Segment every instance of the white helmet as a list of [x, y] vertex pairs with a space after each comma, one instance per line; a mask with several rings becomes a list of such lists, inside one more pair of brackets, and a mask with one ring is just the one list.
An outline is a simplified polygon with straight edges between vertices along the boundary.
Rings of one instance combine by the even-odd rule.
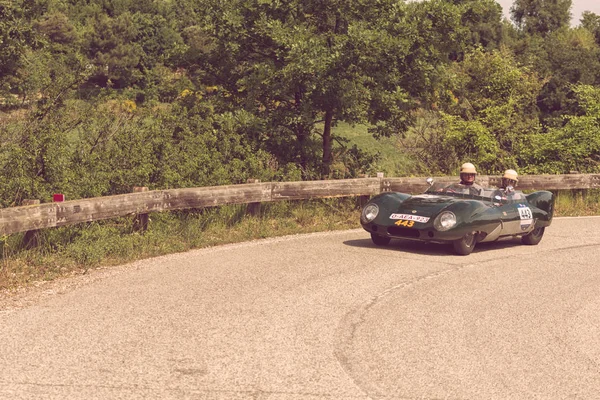
[[477, 172], [475, 166], [471, 163], [466, 163], [462, 164], [460, 171], [461, 175], [463, 173], [472, 173], [477, 174]]
[[504, 173], [503, 178], [514, 180], [516, 183], [518, 180], [518, 175], [516, 171], [511, 169], [507, 169]]

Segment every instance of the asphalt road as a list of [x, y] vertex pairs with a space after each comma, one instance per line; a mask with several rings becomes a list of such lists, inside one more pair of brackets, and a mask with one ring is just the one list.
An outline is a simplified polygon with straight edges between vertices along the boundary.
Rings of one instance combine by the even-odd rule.
[[364, 230], [303, 235], [224, 246], [157, 258], [44, 285], [33, 291], [2, 299], [0, 313], [0, 399], [236, 399], [301, 400], [318, 399], [600, 399], [600, 218], [556, 218], [539, 246], [525, 246], [514, 240], [479, 245], [471, 256], [455, 256], [447, 246], [398, 241], [385, 248], [375, 247]]

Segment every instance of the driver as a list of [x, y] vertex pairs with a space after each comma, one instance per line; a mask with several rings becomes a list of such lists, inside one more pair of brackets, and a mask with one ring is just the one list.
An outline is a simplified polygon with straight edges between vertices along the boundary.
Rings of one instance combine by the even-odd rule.
[[476, 183], [475, 184], [475, 180], [477, 173], [475, 166], [471, 163], [463, 163], [460, 169], [460, 184], [468, 187], [470, 194], [479, 195], [483, 189], [483, 187]]

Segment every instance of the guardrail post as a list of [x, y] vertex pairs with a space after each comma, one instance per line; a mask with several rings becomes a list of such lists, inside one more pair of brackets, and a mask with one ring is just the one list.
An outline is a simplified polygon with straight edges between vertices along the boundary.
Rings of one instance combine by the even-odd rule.
[[[583, 202], [586, 196], [586, 194], [587, 190], [585, 189], [577, 188], [579, 189], [571, 189], [570, 191], [572, 196], [576, 203], [576, 204], [579, 202]], [[574, 170], [570, 170], [569, 173], [571, 175], [575, 175], [579, 174], [579, 171]], [[591, 175], [590, 177], [590, 187], [591, 185]]]
[[[148, 226], [149, 218], [149, 214], [147, 213], [140, 213], [135, 216], [133, 227], [134, 231], [139, 231], [144, 232], [147, 230]], [[134, 193], [140, 192], [144, 192], [148, 191], [148, 187], [139, 187], [137, 186], [132, 188]]]
[[[22, 244], [23, 248], [27, 249], [36, 248], [39, 244], [39, 229], [32, 230], [26, 231], [24, 236], [22, 240]], [[24, 199], [22, 203], [23, 206], [34, 205], [40, 205], [40, 199]]]
[[[252, 216], [255, 216], [260, 215], [261, 209], [261, 203], [259, 202], [255, 202], [251, 203], [248, 203], [246, 209], [246, 213]], [[258, 179], [249, 178], [251, 179], [247, 179], [247, 183], [258, 183], [262, 182]]]
[[[370, 196], [368, 195], [362, 195], [357, 197], [357, 206], [362, 209], [368, 202], [370, 198]], [[358, 177], [362, 178], [369, 178], [369, 175], [367, 174], [363, 174]]]
[[388, 191], [389, 191], [389, 183], [385, 181], [384, 180], [384, 173], [382, 172], [377, 172], [376, 177], [379, 178], [380, 182], [380, 193], [382, 193]]

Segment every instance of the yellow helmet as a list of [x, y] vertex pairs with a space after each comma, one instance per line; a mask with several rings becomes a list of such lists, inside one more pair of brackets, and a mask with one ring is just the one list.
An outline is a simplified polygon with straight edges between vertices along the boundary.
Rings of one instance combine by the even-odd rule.
[[477, 172], [475, 166], [471, 163], [463, 163], [460, 169], [460, 173], [472, 173], [477, 174]]
[[511, 169], [509, 169], [504, 172], [503, 178], [514, 180], [516, 183], [518, 180], [518, 175], [516, 171]]

